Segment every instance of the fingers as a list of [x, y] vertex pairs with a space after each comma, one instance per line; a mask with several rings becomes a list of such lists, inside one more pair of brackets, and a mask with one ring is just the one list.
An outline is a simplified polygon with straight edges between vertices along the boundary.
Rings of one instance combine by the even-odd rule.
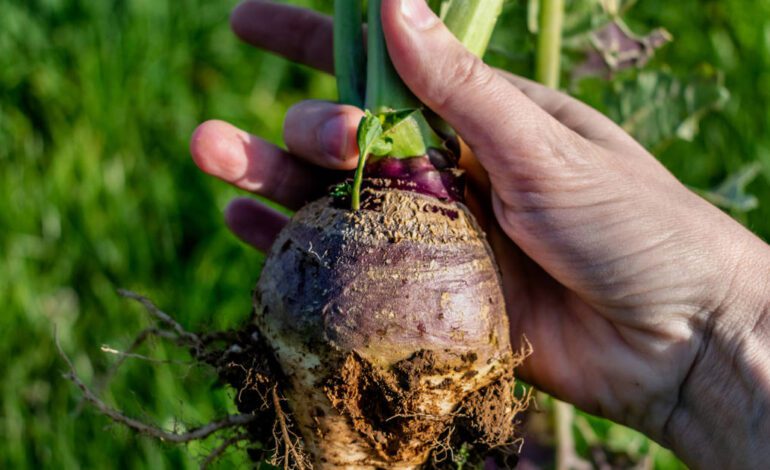
[[576, 134], [563, 126], [499, 74], [465, 49], [430, 10], [424, 0], [382, 0], [382, 21], [390, 55], [396, 69], [414, 94], [451, 124], [467, 142], [491, 176], [493, 186], [502, 189], [494, 183], [515, 180], [513, 173], [520, 170], [525, 163], [533, 162], [541, 166], [560, 161], [573, 155], [566, 146], [580, 138]]
[[221, 121], [212, 120], [203, 123], [195, 131], [192, 137], [190, 147], [193, 159], [202, 170], [240, 188], [259, 194], [290, 208], [295, 209], [321, 194], [332, 181], [334, 175], [328, 170], [312, 166], [287, 153], [276, 146]]
[[344, 170], [350, 170], [356, 168], [358, 153], [356, 134], [358, 125], [363, 115], [363, 111], [353, 106], [339, 105], [321, 101], [313, 100], [300, 102], [288, 111], [284, 125], [284, 140], [290, 152], [323, 167]]
[[[332, 44], [333, 30], [331, 17], [307, 9], [260, 0], [248, 0], [235, 8], [231, 16], [232, 28], [241, 39], [255, 46], [281, 55], [289, 59], [329, 73], [334, 73]], [[638, 145], [631, 137], [609, 119], [589, 106], [565, 94], [513, 74], [497, 71], [518, 88], [531, 100], [557, 120], [583, 137], [608, 147]]]
[[239, 5], [233, 10], [230, 20], [233, 31], [244, 41], [262, 49], [270, 50], [291, 60], [333, 74], [334, 66], [332, 47], [333, 29], [332, 18], [307, 9], [259, 0], [247, 0]]
[[225, 221], [230, 230], [243, 241], [261, 251], [267, 252], [280, 231], [288, 222], [288, 217], [258, 201], [247, 198], [236, 198], [225, 208]]

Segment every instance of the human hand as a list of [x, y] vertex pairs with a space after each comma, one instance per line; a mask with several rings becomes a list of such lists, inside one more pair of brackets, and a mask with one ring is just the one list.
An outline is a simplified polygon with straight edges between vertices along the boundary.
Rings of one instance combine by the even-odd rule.
[[[709, 386], [710, 367], [720, 367], [728, 383], [734, 380], [729, 365], [740, 357], [756, 355], [762, 344], [745, 325], [770, 329], [760, 314], [767, 300], [768, 247], [714, 207], [689, 191], [625, 132], [596, 111], [571, 98], [515, 76], [495, 72], [463, 50], [431, 13], [415, 24], [400, 13], [400, 4], [421, 4], [416, 1], [384, 0], [383, 25], [393, 63], [414, 93], [455, 128], [474, 153], [462, 158], [471, 180], [469, 203], [487, 232], [501, 269], [514, 344], [525, 334], [536, 351], [519, 370], [520, 377], [585, 410], [625, 423], [675, 447], [690, 463], [717, 462], [681, 436], [700, 437], [705, 448], [714, 444], [687, 427], [701, 419], [690, 416], [698, 408], [690, 403]], [[191, 145], [194, 158], [202, 170], [294, 209], [317, 196], [356, 164], [355, 130], [362, 111], [352, 107], [313, 101], [301, 103], [290, 110], [285, 121], [285, 140], [291, 154], [219, 121], [204, 123], [196, 132]], [[328, 72], [332, 70], [331, 21], [325, 17], [302, 9], [249, 1], [235, 10], [232, 19], [236, 33], [250, 43]], [[237, 199], [227, 208], [226, 220], [236, 234], [259, 249], [267, 249], [287, 218], [253, 200]], [[764, 397], [770, 396], [769, 359], [759, 368], [768, 380]], [[721, 418], [733, 430], [741, 424]], [[758, 425], [767, 432], [767, 418]]]

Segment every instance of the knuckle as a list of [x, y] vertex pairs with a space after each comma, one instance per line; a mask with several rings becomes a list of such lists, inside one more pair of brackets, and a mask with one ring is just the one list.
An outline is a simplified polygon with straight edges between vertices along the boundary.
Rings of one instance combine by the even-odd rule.
[[440, 82], [443, 85], [436, 89], [434, 100], [436, 105], [440, 107], [451, 106], [452, 100], [459, 94], [472, 93], [477, 90], [482, 90], [488, 87], [494, 78], [492, 70], [478, 58], [470, 54], [465, 54], [458, 60], [452, 61], [446, 73], [446, 79]]
[[306, 25], [300, 35], [298, 55], [301, 62], [307, 64], [319, 64], [320, 59], [325, 56], [324, 51], [327, 50], [332, 41], [330, 30], [324, 23], [315, 20], [313, 13], [307, 12]]

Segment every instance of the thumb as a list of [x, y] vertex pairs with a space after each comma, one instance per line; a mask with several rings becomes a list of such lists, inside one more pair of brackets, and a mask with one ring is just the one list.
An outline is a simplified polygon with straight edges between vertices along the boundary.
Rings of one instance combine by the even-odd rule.
[[382, 0], [382, 24], [390, 57], [400, 76], [416, 96], [451, 125], [469, 145], [495, 181], [494, 174], [500, 182], [516, 168], [521, 169], [522, 160], [534, 160], [538, 167], [550, 160], [556, 162], [564, 159], [554, 153], [554, 149], [576, 140], [577, 135], [562, 125], [491, 68], [470, 52], [459, 42], [430, 9], [424, 0]]

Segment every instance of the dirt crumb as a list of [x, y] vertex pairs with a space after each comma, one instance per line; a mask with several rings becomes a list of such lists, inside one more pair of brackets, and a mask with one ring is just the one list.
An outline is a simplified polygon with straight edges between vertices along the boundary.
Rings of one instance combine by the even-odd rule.
[[[489, 385], [461, 399], [459, 407], [453, 412], [443, 413], [428, 402], [430, 394], [425, 390], [439, 390], [460, 393], [460, 383], [446, 377], [430, 388], [423, 379], [427, 376], [438, 376], [453, 373], [457, 365], [444, 365], [435, 352], [423, 350], [398, 363], [389, 370], [380, 370], [355, 353], [348, 354], [341, 362], [338, 369], [324, 384], [324, 391], [336, 410], [351, 420], [354, 428], [370, 442], [384, 462], [422, 462], [428, 454], [445, 452], [449, 449], [459, 449], [464, 446], [476, 455], [487, 455], [492, 448], [510, 453], [517, 441], [515, 416], [523, 408], [514, 397], [514, 381], [512, 372], [499, 378]], [[473, 363], [470, 355], [456, 358], [458, 362]]]

